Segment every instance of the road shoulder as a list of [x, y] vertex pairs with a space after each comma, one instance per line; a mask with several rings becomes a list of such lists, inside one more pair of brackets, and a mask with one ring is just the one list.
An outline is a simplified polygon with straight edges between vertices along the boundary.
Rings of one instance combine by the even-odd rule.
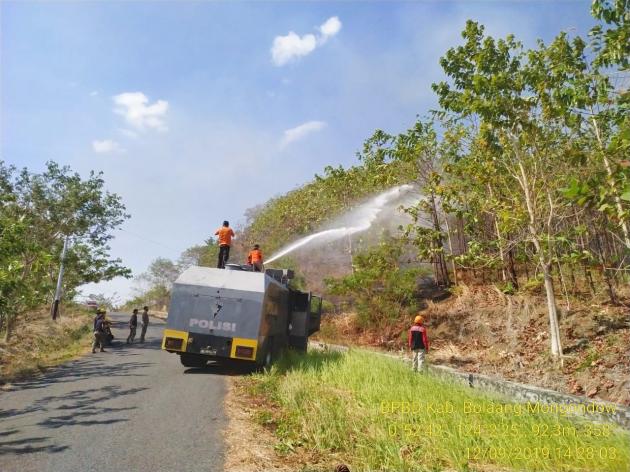
[[227, 393], [225, 397], [224, 407], [228, 420], [224, 436], [226, 448], [226, 456], [224, 469], [233, 472], [250, 472], [263, 470], [277, 472], [289, 472], [293, 470], [275, 450], [276, 439], [273, 433], [256, 421], [256, 416], [259, 411], [260, 405], [256, 404], [256, 400], [246, 391], [245, 381], [238, 377], [227, 377]]

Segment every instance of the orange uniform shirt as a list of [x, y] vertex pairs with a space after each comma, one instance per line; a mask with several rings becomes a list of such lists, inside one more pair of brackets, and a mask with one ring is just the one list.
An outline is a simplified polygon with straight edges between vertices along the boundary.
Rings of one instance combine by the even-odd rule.
[[263, 256], [261, 251], [259, 250], [253, 250], [249, 252], [248, 259], [248, 263], [251, 264], [258, 262], [262, 262], [263, 260]]
[[219, 228], [215, 233], [215, 235], [218, 235], [218, 239], [219, 245], [225, 245], [230, 246], [231, 244], [232, 237], [235, 235], [232, 229], [228, 227], [224, 227]]

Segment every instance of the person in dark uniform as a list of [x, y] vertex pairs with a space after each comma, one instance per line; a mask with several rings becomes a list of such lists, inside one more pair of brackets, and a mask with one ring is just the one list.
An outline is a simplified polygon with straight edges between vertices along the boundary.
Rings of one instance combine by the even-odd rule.
[[141, 329], [140, 341], [142, 344], [145, 340], [146, 333], [149, 323], [148, 306], [144, 306], [141, 321], [142, 322]]
[[138, 320], [137, 319], [138, 309], [134, 309], [129, 322], [129, 327], [130, 331], [129, 335], [127, 339], [127, 344], [133, 343], [133, 342], [135, 338]]
[[92, 353], [96, 353], [96, 346], [100, 347], [100, 352], [104, 352], [105, 334], [104, 319], [105, 321], [105, 312], [102, 310], [97, 310], [96, 316], [93, 323], [94, 337], [92, 345]]

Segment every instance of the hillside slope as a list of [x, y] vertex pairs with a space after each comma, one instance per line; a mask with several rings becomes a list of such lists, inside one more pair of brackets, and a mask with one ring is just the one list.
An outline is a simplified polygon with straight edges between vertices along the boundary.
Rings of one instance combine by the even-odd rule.
[[[451, 297], [437, 302], [427, 301], [427, 308], [420, 312], [425, 316], [431, 342], [429, 362], [451, 366], [464, 371], [494, 375], [524, 383], [537, 385], [568, 393], [630, 405], [630, 318], [627, 307], [572, 299], [571, 311], [563, 310], [560, 329], [565, 354], [563, 367], [554, 367], [548, 354], [549, 338], [547, 330], [548, 320], [544, 298], [539, 295], [525, 295], [507, 296], [491, 286], [459, 286]], [[404, 349], [405, 337], [410, 320], [402, 319], [385, 328], [360, 329], [353, 314], [325, 316], [320, 339], [392, 350]]]

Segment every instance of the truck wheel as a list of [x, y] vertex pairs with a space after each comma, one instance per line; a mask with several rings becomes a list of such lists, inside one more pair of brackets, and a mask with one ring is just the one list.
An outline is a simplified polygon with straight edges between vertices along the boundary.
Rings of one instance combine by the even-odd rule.
[[198, 355], [194, 354], [188, 354], [184, 353], [180, 355], [180, 361], [183, 366], [188, 367], [200, 368], [205, 367], [207, 363], [207, 359], [203, 356]]
[[290, 338], [289, 343], [290, 347], [294, 350], [300, 352], [307, 353], [308, 339], [307, 337], [299, 337], [295, 336]]

